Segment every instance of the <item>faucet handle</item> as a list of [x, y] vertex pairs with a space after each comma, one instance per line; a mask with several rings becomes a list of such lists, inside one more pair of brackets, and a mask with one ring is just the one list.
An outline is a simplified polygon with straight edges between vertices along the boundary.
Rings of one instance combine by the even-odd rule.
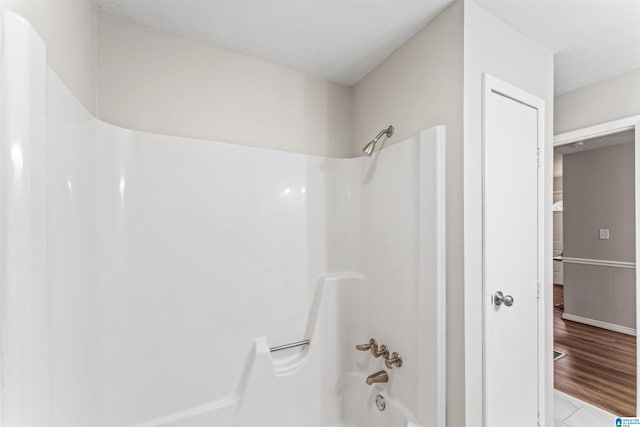
[[395, 352], [393, 352], [390, 358], [388, 357], [386, 358], [385, 363], [386, 367], [392, 370], [393, 366], [401, 367], [403, 363], [402, 359], [399, 353]]
[[360, 351], [365, 351], [369, 350], [373, 347], [377, 348], [377, 343], [375, 339], [371, 338], [367, 344], [362, 344], [356, 345], [356, 349]]
[[384, 345], [376, 346], [378, 345], [372, 346], [371, 351], [375, 358], [382, 356], [386, 359], [389, 357], [389, 351], [386, 345], [382, 344]]

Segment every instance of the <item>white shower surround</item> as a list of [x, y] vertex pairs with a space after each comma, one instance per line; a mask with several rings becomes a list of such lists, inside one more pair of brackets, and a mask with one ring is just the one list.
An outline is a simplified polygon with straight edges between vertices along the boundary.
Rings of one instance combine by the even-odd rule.
[[[365, 426], [444, 426], [445, 368], [444, 127], [436, 127], [366, 158], [333, 159], [125, 130], [99, 121], [86, 112], [45, 63], [45, 46], [26, 21], [8, 12], [1, 12], [0, 94], [1, 230], [5, 243], [0, 249], [2, 264], [2, 371], [1, 423], [8, 426], [153, 426], [316, 427], [342, 425]], [[390, 383], [369, 387], [364, 382], [366, 376], [384, 367], [381, 361], [353, 347], [373, 337], [403, 355], [404, 367], [390, 370]], [[267, 347], [310, 338], [310, 347], [270, 354]], [[373, 402], [379, 392], [387, 398], [388, 410], [379, 413]]]

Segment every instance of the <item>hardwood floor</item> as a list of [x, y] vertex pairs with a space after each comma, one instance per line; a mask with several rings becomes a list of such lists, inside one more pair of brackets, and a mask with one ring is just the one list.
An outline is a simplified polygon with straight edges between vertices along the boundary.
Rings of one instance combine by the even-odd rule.
[[[561, 319], [563, 309], [554, 308], [554, 349], [567, 354], [554, 363], [555, 379], [554, 385], [556, 389], [620, 416], [636, 416], [636, 337]], [[554, 285], [554, 306], [563, 302], [563, 286]]]

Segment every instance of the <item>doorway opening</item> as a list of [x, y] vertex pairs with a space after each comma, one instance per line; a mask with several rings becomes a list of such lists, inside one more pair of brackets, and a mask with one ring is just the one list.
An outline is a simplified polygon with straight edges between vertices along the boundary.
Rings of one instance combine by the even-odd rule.
[[618, 416], [637, 416], [637, 361], [636, 246], [636, 144], [635, 125], [622, 130], [590, 137], [587, 130], [583, 138], [567, 138], [556, 143], [554, 153], [553, 218], [553, 259], [554, 351], [565, 355], [556, 358], [554, 352], [554, 388], [559, 391]]

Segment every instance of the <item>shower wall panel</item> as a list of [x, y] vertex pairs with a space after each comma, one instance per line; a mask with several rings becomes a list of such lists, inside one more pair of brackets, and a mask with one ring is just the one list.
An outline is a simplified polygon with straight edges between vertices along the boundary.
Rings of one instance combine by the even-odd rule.
[[98, 164], [95, 124], [91, 116], [67, 90], [53, 72], [47, 71], [46, 83], [47, 87], [47, 227], [43, 239], [47, 245], [47, 285], [49, 297], [47, 326], [49, 333], [51, 400], [51, 414], [48, 425], [65, 426], [89, 425], [105, 410], [101, 393], [104, 386], [102, 362], [105, 337], [103, 333], [101, 311], [103, 306], [100, 292], [110, 260], [99, 252], [101, 236], [106, 230], [98, 221], [97, 213], [103, 206], [104, 194], [98, 191], [95, 171]]
[[[349, 180], [354, 225], [357, 229], [355, 265], [351, 268], [365, 275], [364, 284], [359, 290], [345, 297], [345, 306], [357, 313], [360, 320], [352, 319], [345, 323], [353, 327], [346, 329], [351, 336], [346, 341], [365, 343], [371, 338], [387, 346], [390, 352], [398, 352], [404, 361], [402, 367], [386, 368], [382, 359], [371, 357], [371, 353], [352, 351], [349, 355], [348, 371], [370, 373], [383, 369], [388, 371], [389, 383], [377, 388], [398, 400], [415, 417], [414, 422], [425, 425], [444, 426], [445, 404], [444, 400], [445, 350], [444, 331], [445, 311], [445, 272], [444, 151], [445, 127], [436, 127], [378, 152], [371, 158], [354, 159]], [[345, 416], [349, 422], [374, 425], [376, 414], [351, 404], [344, 407]], [[357, 387], [369, 388], [362, 380]]]
[[[318, 276], [329, 270], [328, 262], [326, 205], [333, 199], [334, 170], [340, 162], [317, 157], [124, 130], [100, 122], [78, 120], [78, 110], [54, 74], [50, 73], [50, 111], [58, 110], [50, 121], [48, 138], [50, 146], [49, 238], [51, 263], [52, 330], [55, 335], [52, 346], [58, 358], [52, 373], [55, 378], [76, 378], [55, 398], [61, 401], [56, 407], [76, 411], [72, 402], [96, 397], [91, 405], [79, 405], [108, 425], [126, 425], [226, 397], [235, 389], [255, 337], [266, 336], [271, 346], [303, 339]], [[69, 425], [66, 415], [61, 415], [61, 425]], [[60, 110], [60, 104], [72, 109], [68, 114]]]

